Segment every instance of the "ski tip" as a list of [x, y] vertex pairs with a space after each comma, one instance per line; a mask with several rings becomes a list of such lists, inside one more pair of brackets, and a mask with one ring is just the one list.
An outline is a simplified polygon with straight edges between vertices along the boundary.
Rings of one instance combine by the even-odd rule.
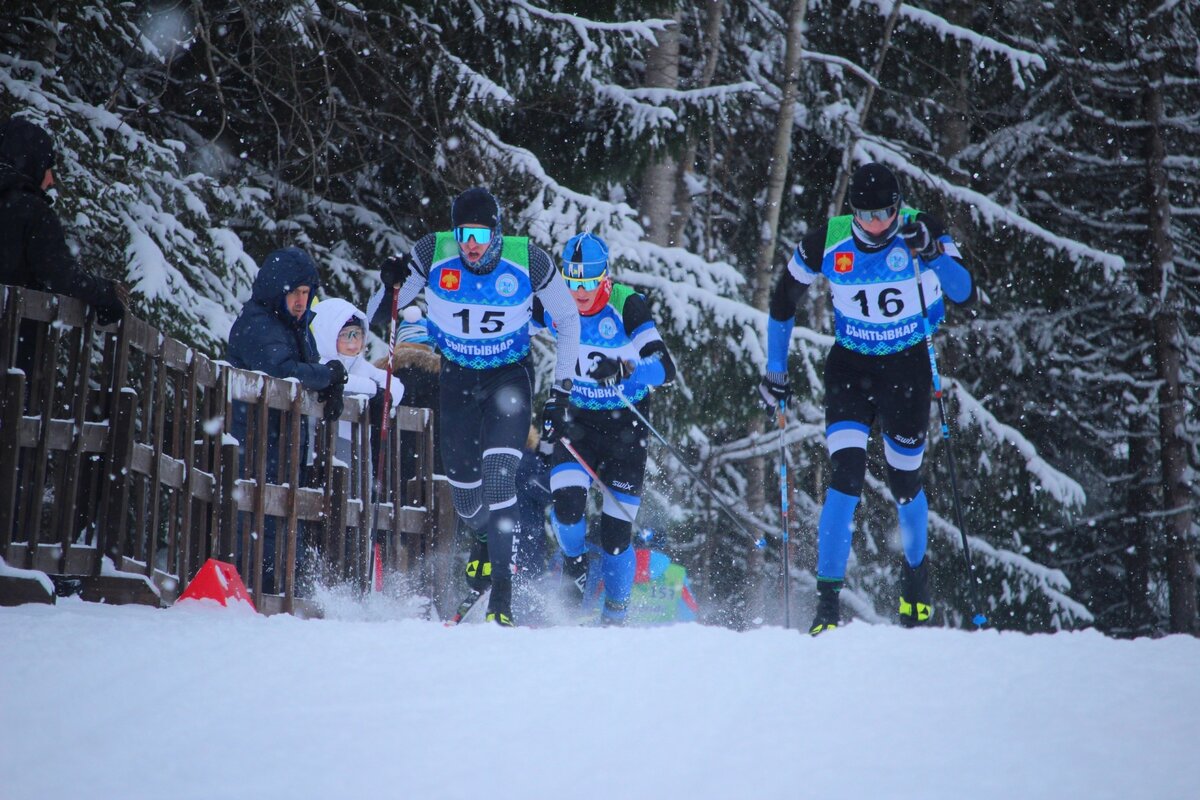
[[978, 627], [982, 627], [988, 622], [987, 617], [981, 613], [977, 613], [973, 618], [973, 623]]

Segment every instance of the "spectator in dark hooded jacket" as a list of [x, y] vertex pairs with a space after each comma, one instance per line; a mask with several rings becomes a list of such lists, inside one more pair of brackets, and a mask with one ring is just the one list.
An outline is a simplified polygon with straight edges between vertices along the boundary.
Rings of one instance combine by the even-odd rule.
[[119, 321], [123, 316], [128, 299], [127, 289], [114, 281], [92, 275], [78, 264], [67, 246], [63, 229], [51, 206], [52, 201], [45, 191], [53, 185], [54, 146], [50, 135], [36, 125], [22, 118], [11, 118], [0, 125], [0, 283], [62, 294], [83, 300], [96, 310], [97, 321], [104, 325]]
[[[322, 365], [309, 326], [313, 318], [312, 299], [320, 285], [315, 262], [300, 248], [291, 247], [273, 251], [263, 262], [253, 284], [252, 295], [231, 328], [226, 357], [232, 367], [260, 371], [273, 377], [297, 379], [306, 389], [315, 390], [325, 406], [324, 417], [331, 422], [340, 416], [343, 404], [342, 391], [348, 375], [344, 365], [335, 358]], [[267, 478], [269, 482], [285, 481], [291, 453], [280, 448], [280, 413], [273, 410], [269, 416], [267, 430]], [[275, 519], [268, 517], [264, 532], [264, 559], [263, 589], [267, 594], [276, 592], [274, 576]], [[254, 463], [252, 443], [246, 441], [247, 423], [245, 404], [235, 402], [230, 433], [239, 440], [243, 465]], [[306, 479], [305, 458], [308, 427], [306, 418], [301, 424], [300, 465], [301, 485]]]

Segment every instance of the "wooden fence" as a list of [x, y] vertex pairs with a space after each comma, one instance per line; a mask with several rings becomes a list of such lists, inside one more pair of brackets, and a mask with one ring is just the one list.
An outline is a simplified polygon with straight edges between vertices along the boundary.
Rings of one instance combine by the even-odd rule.
[[[140, 594], [171, 603], [209, 557], [235, 563], [261, 612], [317, 611], [299, 596], [316, 580], [367, 589], [371, 542], [383, 542], [387, 574], [432, 597], [446, 584], [454, 521], [445, 483], [433, 477], [434, 419], [431, 410], [400, 407], [390, 426], [382, 495], [372, 504], [372, 426], [367, 402], [348, 396], [341, 419], [350, 426], [350, 459], [335, 458], [334, 427], [321, 422], [321, 405], [296, 382], [245, 371], [211, 359], [128, 314], [118, 326], [99, 327], [85, 305], [74, 298], [0, 286], [0, 553], [9, 567], [46, 572], [61, 595], [77, 590], [87, 599], [129, 600]], [[238, 439], [231, 436], [232, 420], [244, 410], [245, 430]], [[264, 566], [275, 576], [273, 593], [264, 591]], [[265, 548], [267, 525], [275, 525], [274, 548]], [[302, 546], [312, 558], [297, 558]]]

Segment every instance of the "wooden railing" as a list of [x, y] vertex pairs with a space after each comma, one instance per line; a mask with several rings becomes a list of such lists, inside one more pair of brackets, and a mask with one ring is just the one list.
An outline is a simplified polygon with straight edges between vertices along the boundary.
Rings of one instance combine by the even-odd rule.
[[[351, 427], [350, 460], [335, 458], [335, 426], [322, 423], [320, 403], [296, 382], [235, 369], [169, 337], [130, 314], [117, 326], [99, 327], [82, 301], [30, 290], [1, 286], [0, 378], [0, 552], [8, 566], [41, 571], [52, 577], [60, 594], [81, 587], [85, 598], [111, 593], [113, 584], [140, 574], [165, 603], [174, 600], [209, 556], [236, 564], [260, 611], [315, 610], [297, 597], [307, 582], [296, 574], [297, 563], [307, 564], [308, 580], [366, 588], [372, 540], [383, 542], [388, 575], [403, 574], [414, 589], [435, 597], [446, 578], [433, 555], [451, 549], [452, 521], [445, 484], [433, 476], [434, 420], [431, 410], [400, 407], [389, 428], [382, 495], [372, 509], [372, 431], [368, 403], [348, 396], [341, 419]], [[244, 409], [246, 425], [239, 440], [231, 435], [232, 419]], [[263, 564], [274, 567], [275, 592], [264, 593]], [[275, 548], [265, 552], [263, 530], [274, 519]], [[268, 436], [278, 430], [277, 458], [269, 458]], [[310, 547], [315, 557], [297, 560], [300, 545]], [[310, 430], [311, 444], [300, 439], [303, 428]]]

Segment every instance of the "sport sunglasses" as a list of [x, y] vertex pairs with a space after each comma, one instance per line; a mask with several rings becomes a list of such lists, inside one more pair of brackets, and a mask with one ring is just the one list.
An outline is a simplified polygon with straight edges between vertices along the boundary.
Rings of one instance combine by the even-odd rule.
[[455, 227], [453, 232], [455, 240], [461, 244], [465, 244], [468, 239], [473, 239], [476, 243], [484, 245], [489, 244], [492, 238], [492, 230], [488, 228], [464, 227]]
[[886, 220], [896, 213], [898, 209], [896, 205], [892, 205], [883, 209], [875, 210], [867, 210], [853, 209], [854, 216], [860, 220], [867, 222], [882, 221]]
[[576, 279], [564, 278], [569, 291], [576, 291], [582, 289], [586, 291], [591, 291], [597, 289], [603, 281], [605, 276], [603, 275], [597, 278], [580, 280]]

